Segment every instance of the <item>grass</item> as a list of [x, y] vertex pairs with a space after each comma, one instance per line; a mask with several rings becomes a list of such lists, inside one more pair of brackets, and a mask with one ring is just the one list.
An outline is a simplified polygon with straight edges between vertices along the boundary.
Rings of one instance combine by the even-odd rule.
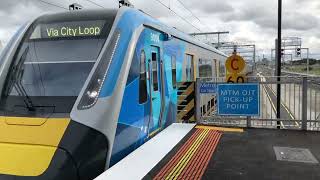
[[[307, 73], [307, 69], [306, 65], [288, 65], [284, 66], [285, 69], [289, 71], [300, 73]], [[312, 74], [316, 75], [320, 75], [320, 65], [318, 64], [314, 65], [310, 65], [309, 68], [309, 73]]]

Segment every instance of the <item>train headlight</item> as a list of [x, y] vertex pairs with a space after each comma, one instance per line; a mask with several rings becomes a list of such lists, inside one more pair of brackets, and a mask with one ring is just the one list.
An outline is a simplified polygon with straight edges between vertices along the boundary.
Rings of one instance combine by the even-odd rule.
[[83, 94], [79, 103], [78, 108], [80, 110], [88, 109], [92, 107], [97, 101], [104, 82], [106, 78], [108, 71], [110, 63], [111, 64], [118, 42], [120, 38], [120, 32], [116, 31], [107, 46], [106, 49], [96, 67], [95, 71], [92, 76], [86, 89]]
[[90, 98], [96, 98], [98, 96], [98, 92], [96, 91], [91, 91], [93, 92], [88, 91], [87, 94]]

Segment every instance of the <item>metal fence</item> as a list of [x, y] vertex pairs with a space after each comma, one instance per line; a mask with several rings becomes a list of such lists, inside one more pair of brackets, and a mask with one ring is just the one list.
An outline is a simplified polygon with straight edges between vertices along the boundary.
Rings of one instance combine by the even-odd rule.
[[[199, 90], [202, 83], [207, 82], [212, 82], [217, 84], [224, 83], [224, 78], [205, 78], [197, 79], [196, 86], [196, 118], [198, 123], [222, 126], [268, 128], [295, 129], [299, 129], [316, 131], [320, 131], [320, 77], [280, 77], [280, 81], [277, 81], [277, 77], [266, 77], [259, 74], [257, 77], [248, 77], [248, 82], [253, 83], [258, 83], [260, 88], [260, 116], [222, 116], [217, 114], [217, 96], [215, 93], [209, 94], [202, 94]], [[278, 83], [281, 87], [280, 118], [276, 116], [277, 112], [276, 103], [277, 99], [276, 88]]]

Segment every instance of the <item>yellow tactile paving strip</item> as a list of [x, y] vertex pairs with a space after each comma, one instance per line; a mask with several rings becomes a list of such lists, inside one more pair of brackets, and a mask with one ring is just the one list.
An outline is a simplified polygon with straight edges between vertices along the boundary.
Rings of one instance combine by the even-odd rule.
[[190, 160], [193, 155], [199, 147], [200, 145], [203, 141], [207, 135], [209, 131], [210, 130], [204, 130], [198, 137], [189, 149], [180, 160], [178, 163], [169, 174], [165, 179], [168, 180], [173, 179], [177, 179], [174, 177], [178, 177], [187, 164]]
[[222, 133], [218, 131], [209, 129], [197, 128], [189, 138], [178, 151], [170, 160], [167, 164], [163, 166], [161, 170], [158, 173], [153, 179], [161, 180], [166, 179], [166, 180], [177, 179], [200, 179], [203, 173], [206, 168], [210, 158], [213, 154], [214, 150], [218, 143]]
[[219, 131], [228, 132], [237, 132], [241, 133], [245, 131], [241, 128], [229, 128], [221, 127], [209, 126], [199, 125], [194, 128], [201, 129], [206, 129]]

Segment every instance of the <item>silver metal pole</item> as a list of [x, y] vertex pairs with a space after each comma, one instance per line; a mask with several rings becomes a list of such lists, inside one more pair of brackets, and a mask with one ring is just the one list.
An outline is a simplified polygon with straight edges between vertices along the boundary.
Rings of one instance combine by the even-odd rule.
[[302, 130], [307, 130], [307, 98], [308, 90], [307, 77], [303, 77], [302, 82], [302, 107], [301, 105], [302, 109]]
[[201, 117], [200, 104], [201, 106], [200, 102], [201, 98], [200, 93], [200, 84], [201, 86], [200, 82], [201, 83], [199, 78], [197, 78], [196, 81], [196, 87], [195, 91], [196, 105], [195, 103], [196, 109], [196, 122], [201, 123]]
[[309, 48], [307, 48], [307, 73], [309, 76]]
[[218, 33], [218, 43], [217, 48], [218, 46], [217, 50], [220, 46], [220, 33]]
[[246, 125], [248, 128], [251, 127], [251, 116], [247, 116], [247, 121], [246, 119], [247, 124]]
[[253, 55], [254, 69], [255, 71], [256, 69], [256, 47], [257, 46], [253, 45], [254, 48]]

